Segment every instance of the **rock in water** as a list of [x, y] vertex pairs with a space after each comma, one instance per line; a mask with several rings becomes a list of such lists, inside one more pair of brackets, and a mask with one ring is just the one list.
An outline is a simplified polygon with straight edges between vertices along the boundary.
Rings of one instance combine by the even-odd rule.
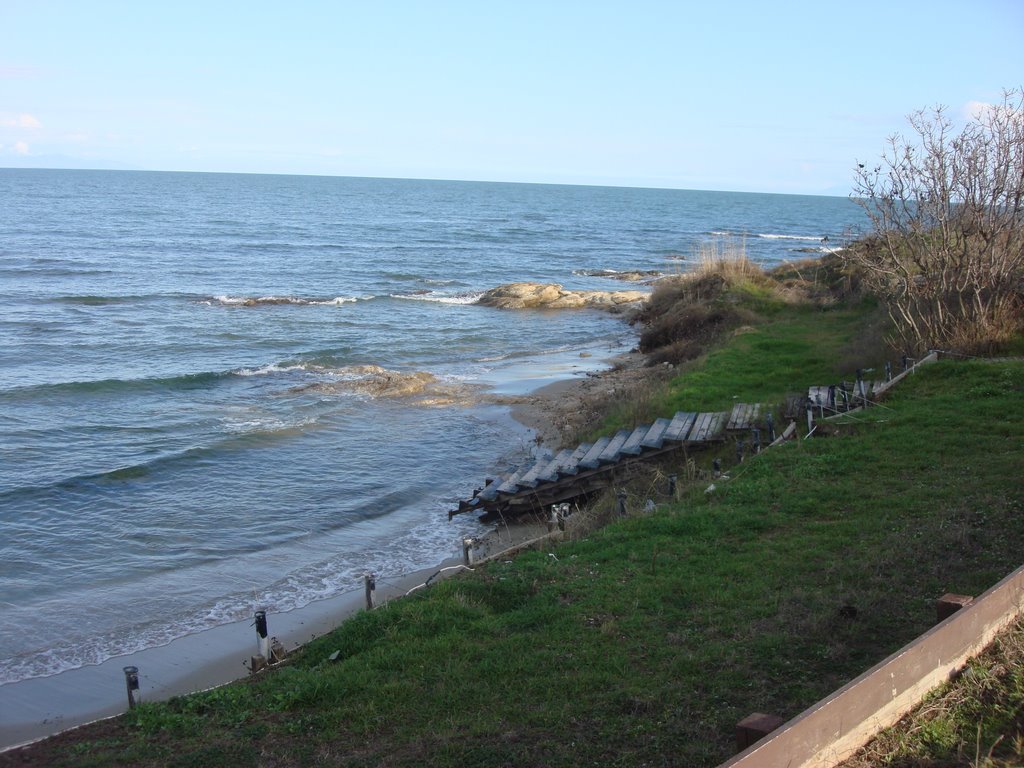
[[484, 293], [477, 303], [486, 306], [507, 309], [542, 308], [558, 309], [565, 308], [597, 308], [612, 311], [623, 311], [636, 307], [650, 296], [646, 291], [570, 291], [557, 284], [521, 283], [511, 283], [497, 287]]

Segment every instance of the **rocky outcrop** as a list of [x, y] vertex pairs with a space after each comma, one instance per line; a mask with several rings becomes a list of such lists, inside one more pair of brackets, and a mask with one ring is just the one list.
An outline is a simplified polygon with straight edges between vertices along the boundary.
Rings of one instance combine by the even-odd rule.
[[556, 284], [520, 283], [513, 283], [500, 286], [484, 293], [478, 303], [485, 306], [509, 309], [538, 308], [560, 309], [565, 308], [595, 308], [620, 312], [635, 309], [650, 296], [648, 292], [636, 290], [624, 291], [569, 291]]

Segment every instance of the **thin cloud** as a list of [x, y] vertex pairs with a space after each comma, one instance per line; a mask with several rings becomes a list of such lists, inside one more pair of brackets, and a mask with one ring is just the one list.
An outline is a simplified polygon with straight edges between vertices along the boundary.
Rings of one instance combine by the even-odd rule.
[[990, 103], [972, 100], [967, 102], [963, 109], [963, 113], [966, 119], [973, 120], [979, 119], [996, 109], [996, 106]]
[[42, 127], [41, 122], [33, 115], [26, 113], [22, 113], [11, 117], [0, 117], [0, 127], [9, 128], [37, 129]]
[[30, 147], [26, 142], [22, 141], [17, 141], [14, 145], [14, 149], [15, 153], [19, 155], [26, 156], [30, 154]]

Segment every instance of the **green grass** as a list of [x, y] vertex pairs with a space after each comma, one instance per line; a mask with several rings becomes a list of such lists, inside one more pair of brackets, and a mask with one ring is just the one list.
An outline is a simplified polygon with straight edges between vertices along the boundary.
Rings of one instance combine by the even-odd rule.
[[880, 371], [886, 360], [855, 357], [854, 369], [848, 367], [849, 350], [864, 332], [872, 316], [872, 307], [824, 310], [811, 306], [791, 306], [756, 325], [745, 326], [734, 332], [727, 343], [714, 349], [695, 365], [685, 366], [683, 371], [664, 386], [639, 399], [612, 407], [600, 427], [586, 437], [590, 439], [641, 423], [647, 423], [660, 416], [670, 416], [679, 410], [701, 412], [730, 410], [736, 402], [779, 404], [790, 394], [798, 394], [804, 386], [832, 384], [844, 378], [853, 381], [856, 365], [867, 363]]
[[[743, 463], [714, 494], [699, 490], [649, 516], [630, 517], [553, 551], [527, 553], [510, 562], [496, 562], [344, 623], [338, 630], [313, 642], [288, 667], [247, 682], [163, 704], [148, 704], [122, 718], [61, 736], [34, 749], [38, 765], [344, 765], [359, 766], [630, 765], [714, 766], [731, 754], [734, 724], [754, 710], [793, 716], [924, 631], [934, 619], [934, 599], [946, 591], [979, 594], [1019, 564], [1024, 532], [1024, 491], [1019, 480], [1024, 433], [1024, 365], [942, 362], [911, 377], [885, 406], [850, 419], [839, 436], [792, 443]], [[701, 406], [714, 407], [754, 393], [755, 374], [731, 367], [763, 343], [747, 334], [734, 337], [747, 351], [708, 356], [708, 366], [732, 378]], [[770, 337], [799, 346], [806, 333], [795, 325]], [[784, 385], [774, 374], [760, 377], [767, 391]], [[31, 765], [9, 755], [0, 755], [0, 765]], [[844, 605], [858, 609], [853, 621], [838, 613]], [[791, 387], [807, 368], [785, 377]], [[828, 353], [814, 363], [827, 372]]]

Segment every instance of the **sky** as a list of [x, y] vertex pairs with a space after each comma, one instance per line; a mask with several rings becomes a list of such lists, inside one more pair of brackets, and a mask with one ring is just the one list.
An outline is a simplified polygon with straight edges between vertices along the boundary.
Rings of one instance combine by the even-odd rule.
[[452, 2], [444, 0], [241, 2], [219, 1], [0, 0], [0, 167], [59, 167], [454, 179], [844, 195], [851, 191], [855, 164], [879, 158], [890, 135], [906, 131], [908, 113], [941, 104], [958, 120], [975, 104], [998, 102], [1004, 89], [1024, 85], [1024, 0], [887, 0], [794, 2], [533, 0]]

